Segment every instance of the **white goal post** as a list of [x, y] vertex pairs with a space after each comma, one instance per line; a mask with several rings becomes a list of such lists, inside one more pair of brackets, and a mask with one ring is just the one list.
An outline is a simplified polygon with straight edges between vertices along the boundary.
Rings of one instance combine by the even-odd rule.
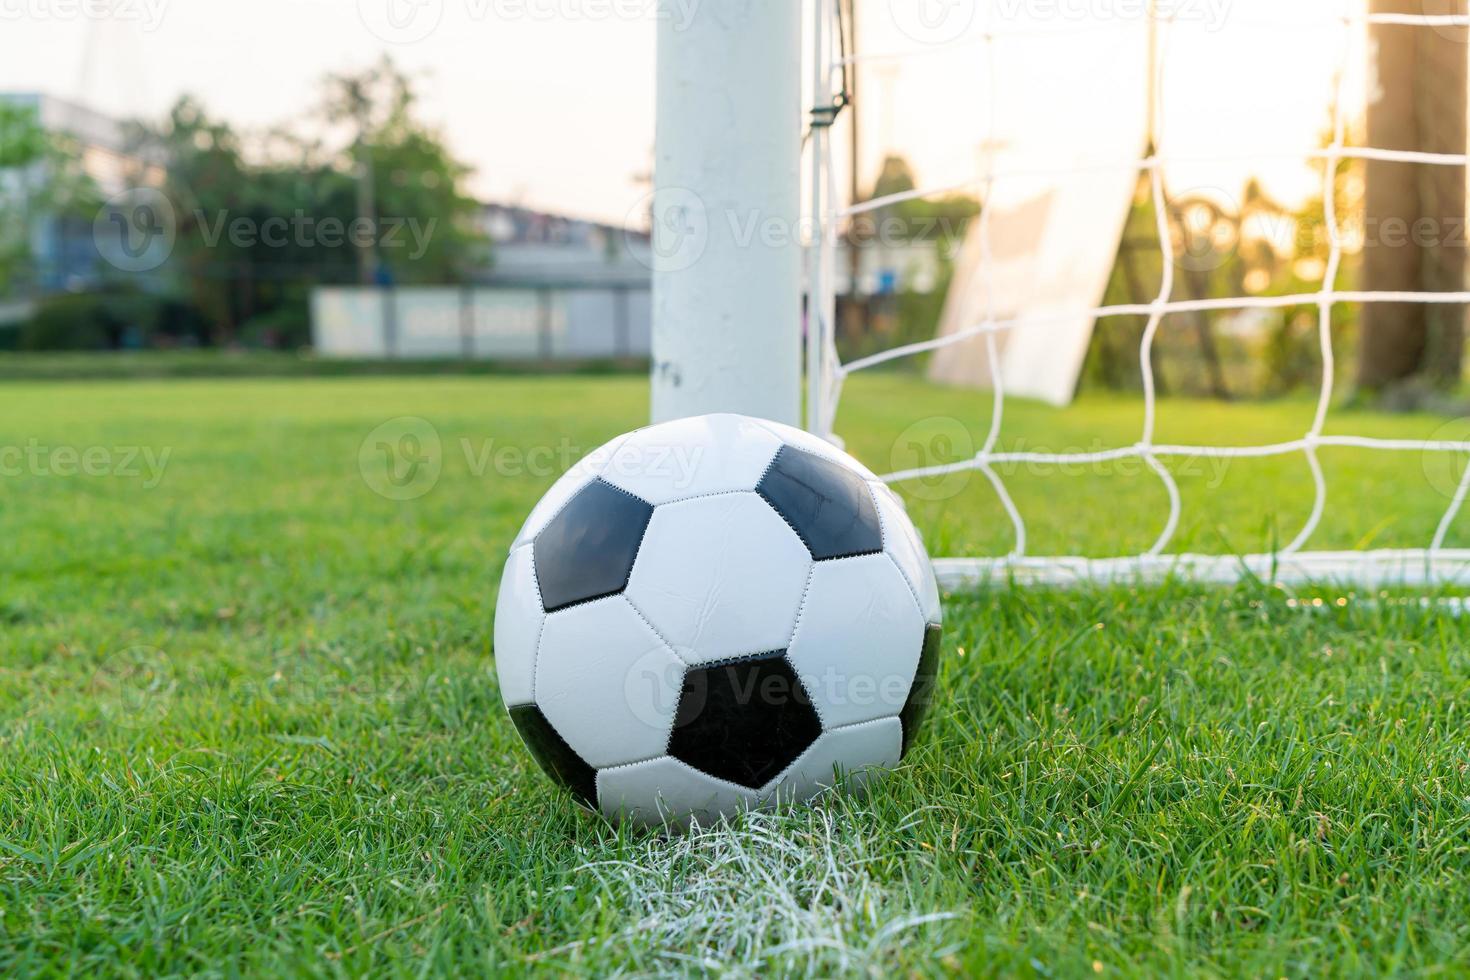
[[[1008, 554], [989, 556], [935, 556], [941, 582], [949, 587], [997, 580], [1042, 583], [1154, 579], [1171, 575], [1209, 582], [1231, 582], [1250, 574], [1268, 581], [1423, 586], [1470, 582], [1470, 551], [1445, 548], [1446, 537], [1470, 490], [1469, 466], [1430, 540], [1418, 549], [1338, 552], [1308, 550], [1328, 504], [1328, 486], [1318, 454], [1322, 448], [1348, 446], [1390, 453], [1470, 453], [1470, 442], [1398, 440], [1323, 434], [1334, 396], [1333, 308], [1340, 303], [1470, 303], [1470, 293], [1340, 291], [1336, 287], [1344, 252], [1334, 176], [1339, 160], [1360, 159], [1465, 167], [1468, 156], [1348, 146], [1342, 85], [1353, 29], [1375, 23], [1425, 28], [1470, 26], [1470, 17], [1447, 15], [1369, 14], [1356, 5], [1346, 3], [1321, 17], [1322, 42], [1342, 45], [1330, 143], [1314, 155], [1323, 162], [1325, 218], [1331, 249], [1320, 289], [1307, 295], [1176, 299], [1173, 252], [1162, 172], [1169, 160], [1167, 133], [1155, 130], [1152, 152], [1141, 158], [1086, 160], [1073, 170], [1121, 170], [1148, 176], [1162, 251], [1162, 287], [1153, 302], [1006, 316], [995, 311], [939, 336], [842, 363], [834, 341], [833, 255], [844, 224], [856, 214], [911, 199], [960, 190], [972, 191], [987, 203], [997, 183], [1029, 173], [996, 171], [990, 157], [972, 183], [922, 188], [857, 204], [841, 204], [833, 179], [835, 150], [821, 128], [813, 129], [810, 161], [815, 229], [810, 267], [816, 342], [808, 376], [808, 427], [825, 438], [841, 441], [834, 429], [846, 377], [883, 363], [972, 341], [985, 344], [991, 391], [977, 396], [977, 412], [993, 403], [988, 437], [972, 459], [885, 475], [894, 484], [961, 471], [978, 471], [987, 480], [1013, 524], [1014, 544]], [[1165, 445], [1155, 440], [1156, 388], [1150, 352], [1165, 315], [1198, 311], [1282, 308], [1306, 305], [1317, 308], [1322, 376], [1312, 425], [1296, 440], [1253, 446]], [[1006, 452], [998, 448], [1005, 417], [1005, 386], [997, 338], [1008, 332], [1045, 331], [1057, 324], [1122, 315], [1146, 317], [1139, 359], [1143, 382], [1143, 424], [1136, 443], [1109, 451], [1072, 453]], [[1157, 476], [1170, 500], [1157, 537], [1145, 553], [1101, 559], [1029, 553], [1026, 525], [998, 468], [1007, 464], [1089, 464], [1123, 459], [1139, 460]], [[1181, 495], [1175, 478], [1161, 461], [1176, 456], [1254, 458], [1295, 455], [1304, 457], [1316, 486], [1310, 516], [1288, 544], [1275, 553], [1214, 555], [1176, 553], [1170, 548], [1181, 518]], [[933, 55], [934, 45], [908, 51], [845, 55], [834, 40], [839, 25], [837, 0], [815, 0], [815, 28], [809, 36], [819, 107], [844, 67], [874, 57], [889, 60]], [[1151, 54], [1153, 118], [1161, 119], [1163, 56], [1170, 25], [1167, 17], [1157, 17]], [[997, 46], [1007, 43], [1006, 29], [987, 27], [982, 37], [954, 42], [969, 46], [970, 57], [994, 61]], [[986, 243], [991, 208], [981, 210], [977, 234]], [[1220, 159], [1250, 160], [1252, 155], [1233, 147], [1220, 153]], [[1280, 5], [1285, 16], [1301, 19], [1294, 5]]]
[[801, 399], [801, 241], [796, 233], [800, 212], [802, 4], [799, 0], [748, 0], [686, 9], [688, 3], [661, 0], [658, 19], [655, 189], [651, 210], [653, 241], [652, 421], [716, 412], [735, 412], [798, 425]]

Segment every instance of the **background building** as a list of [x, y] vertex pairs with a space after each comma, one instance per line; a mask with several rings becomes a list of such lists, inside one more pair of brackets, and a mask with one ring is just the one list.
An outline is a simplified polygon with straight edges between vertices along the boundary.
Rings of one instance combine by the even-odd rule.
[[651, 243], [647, 234], [606, 224], [514, 206], [487, 203], [482, 210], [481, 229], [492, 244], [492, 263], [475, 273], [467, 286], [358, 287], [319, 287], [311, 293], [312, 345], [320, 353], [335, 356], [366, 357], [574, 360], [649, 356], [651, 348]]
[[[41, 93], [0, 93], [0, 101], [33, 112], [44, 131], [66, 150], [67, 161], [87, 180], [104, 201], [132, 187], [157, 185], [162, 182], [164, 170], [156, 161], [148, 162], [129, 148], [124, 122], [68, 100]], [[62, 291], [78, 291], [100, 286], [110, 269], [103, 261], [95, 241], [93, 216], [59, 214], [44, 207], [28, 209], [30, 270], [16, 291], [27, 298]], [[52, 164], [43, 160], [31, 167], [0, 172], [0, 193], [23, 200], [32, 188], [44, 185], [50, 175], [43, 171]]]
[[493, 245], [493, 262], [480, 281], [491, 283], [570, 283], [578, 286], [615, 285], [647, 289], [651, 278], [652, 253], [649, 234], [608, 224], [511, 205], [488, 203], [483, 208], [481, 228]]

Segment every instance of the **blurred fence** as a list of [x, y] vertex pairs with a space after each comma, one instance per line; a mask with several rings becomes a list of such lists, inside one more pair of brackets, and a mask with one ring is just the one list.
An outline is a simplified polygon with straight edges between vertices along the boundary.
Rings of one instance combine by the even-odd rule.
[[651, 347], [651, 299], [648, 284], [619, 284], [437, 287], [318, 287], [311, 292], [312, 343], [320, 355], [363, 358], [432, 358], [566, 360], [649, 356]]

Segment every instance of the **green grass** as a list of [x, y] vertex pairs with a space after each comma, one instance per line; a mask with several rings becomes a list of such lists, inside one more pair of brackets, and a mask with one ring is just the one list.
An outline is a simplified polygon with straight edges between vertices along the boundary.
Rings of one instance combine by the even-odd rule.
[[[66, 453], [0, 478], [0, 972], [394, 974], [514, 972], [534, 965], [567, 972], [882, 973], [1276, 975], [1466, 972], [1470, 956], [1470, 623], [1443, 606], [1331, 591], [1291, 596], [1258, 582], [1231, 589], [1006, 590], [949, 596], [941, 698], [921, 746], [873, 793], [678, 839], [614, 828], [573, 808], [529, 762], [499, 705], [490, 641], [496, 578], [507, 543], [566, 451], [588, 448], [643, 419], [647, 389], [637, 379], [445, 378], [16, 385], [0, 388], [0, 446], [91, 450], [93, 475], [71, 475]], [[1314, 547], [1425, 543], [1443, 510], [1460, 461], [1327, 453], [1332, 510]], [[1007, 473], [1032, 530], [1033, 550], [1101, 554], [1148, 545], [1161, 523], [1162, 488], [1151, 475]], [[1295, 533], [1311, 500], [1304, 464], [1281, 459], [1188, 478], [1180, 546], [1212, 551], [1259, 546]], [[841, 422], [852, 446], [882, 470], [923, 450], [942, 459], [987, 423], [987, 400], [881, 376], [852, 383]], [[1131, 444], [1141, 421], [1136, 401], [1091, 398], [1066, 411], [1011, 404], [1003, 444], [1051, 449]], [[913, 513], [940, 552], [1003, 553], [1011, 531], [982, 478], [956, 487], [911, 488]], [[1166, 402], [1160, 439], [1246, 442], [1301, 434], [1311, 417], [1309, 402], [1231, 407]], [[385, 498], [368, 433], [401, 415], [429, 419], [442, 445], [442, 471], [429, 492], [408, 501]], [[1443, 419], [1336, 415], [1331, 430], [1425, 438]]]

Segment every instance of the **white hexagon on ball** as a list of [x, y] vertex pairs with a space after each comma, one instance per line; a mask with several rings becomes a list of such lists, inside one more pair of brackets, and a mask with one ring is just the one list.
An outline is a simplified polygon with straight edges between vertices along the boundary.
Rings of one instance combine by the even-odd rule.
[[571, 748], [594, 768], [632, 763], [660, 756], [665, 749], [677, 704], [683, 666], [623, 598], [615, 596], [552, 613], [544, 625], [536, 668], [535, 703]]
[[811, 696], [827, 730], [897, 715], [903, 708], [920, 661], [926, 624], [909, 586], [887, 554], [879, 554], [817, 564], [788, 656]]
[[513, 706], [532, 703], [534, 699], [534, 674], [536, 654], [545, 617], [535, 582], [532, 550], [529, 544], [515, 549], [508, 560], [502, 578], [494, 626], [494, 647], [497, 671], [502, 697], [506, 705]]
[[874, 485], [874, 495], [883, 527], [884, 549], [894, 561], [913, 590], [927, 623], [938, 624], [941, 620], [941, 606], [937, 583], [933, 569], [921, 539], [898, 497], [886, 485]]
[[812, 562], [798, 535], [756, 493], [712, 495], [655, 508], [625, 594], [686, 663], [693, 665], [785, 649], [794, 627]]
[[677, 420], [639, 430], [624, 440], [610, 456], [601, 475], [609, 482], [656, 506], [679, 500], [754, 489], [783, 442], [763, 425], [739, 415], [717, 414]]

